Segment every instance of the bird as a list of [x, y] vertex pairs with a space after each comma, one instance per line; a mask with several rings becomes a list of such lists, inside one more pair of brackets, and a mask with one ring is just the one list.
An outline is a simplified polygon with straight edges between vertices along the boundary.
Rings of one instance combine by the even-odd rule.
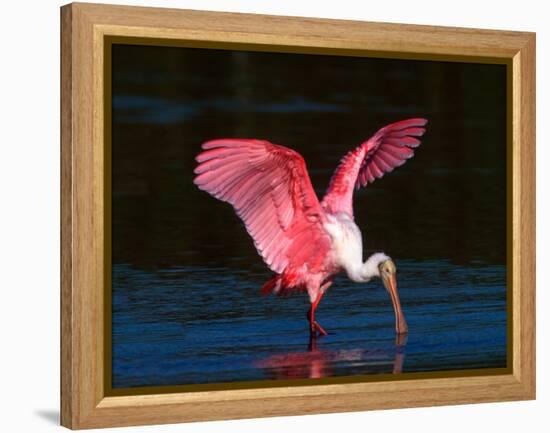
[[392, 302], [395, 318], [395, 331], [398, 336], [409, 331], [401, 305], [396, 278], [397, 268], [392, 258], [383, 252], [376, 252], [363, 262], [362, 234], [354, 219], [353, 204], [354, 191], [366, 186], [402, 165], [414, 155], [415, 150], [420, 144], [428, 121], [424, 118], [412, 118], [385, 125], [368, 139], [343, 156], [331, 178], [324, 197], [319, 201], [309, 176], [304, 158], [297, 152], [289, 148], [266, 140], [245, 138], [221, 138], [204, 142], [197, 156], [193, 182], [199, 189], [224, 202], [231, 204], [251, 237], [258, 253], [274, 274], [261, 288], [263, 294], [285, 295], [297, 292], [307, 293], [311, 305], [306, 315], [311, 337], [324, 336], [328, 334], [315, 318], [315, 311], [337, 274], [345, 273], [350, 280], [357, 283], [366, 283], [375, 278], [380, 278]]

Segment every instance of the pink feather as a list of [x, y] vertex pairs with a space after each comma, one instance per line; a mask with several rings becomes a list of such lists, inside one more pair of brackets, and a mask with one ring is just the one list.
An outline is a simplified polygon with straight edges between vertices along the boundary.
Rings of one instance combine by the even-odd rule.
[[[309, 178], [303, 158], [297, 153], [287, 148], [264, 141], [247, 139], [218, 139], [204, 143], [202, 147], [205, 150], [196, 157], [199, 164], [195, 170], [196, 176], [194, 182], [198, 187], [223, 201], [230, 202], [244, 222], [247, 230], [253, 239], [258, 252], [274, 272], [280, 273], [293, 264], [293, 256], [288, 252], [299, 250], [313, 262], [318, 262], [317, 256], [325, 257], [330, 247], [330, 239], [322, 226], [322, 210]], [[315, 238], [315, 244], [308, 241]]]
[[381, 129], [368, 140], [348, 153], [341, 161], [332, 178], [326, 194], [321, 203], [324, 209], [332, 213], [344, 212], [353, 217], [353, 208], [352, 204], [354, 187], [365, 186], [401, 165], [415, 154], [413, 149], [420, 145], [419, 137], [424, 134], [427, 120], [422, 118], [413, 118], [388, 125]]

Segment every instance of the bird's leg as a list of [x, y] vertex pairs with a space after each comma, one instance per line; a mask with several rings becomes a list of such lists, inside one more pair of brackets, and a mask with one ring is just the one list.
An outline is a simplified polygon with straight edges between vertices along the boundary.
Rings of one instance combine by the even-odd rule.
[[322, 337], [329, 334], [323, 329], [319, 323], [315, 321], [315, 311], [324, 293], [324, 290], [321, 290], [318, 295], [315, 301], [311, 305], [307, 315], [308, 320], [310, 324], [310, 336], [316, 337], [318, 331]]

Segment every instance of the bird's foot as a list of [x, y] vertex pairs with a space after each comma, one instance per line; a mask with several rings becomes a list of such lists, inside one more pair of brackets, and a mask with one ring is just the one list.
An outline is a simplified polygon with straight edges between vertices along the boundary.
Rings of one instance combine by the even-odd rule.
[[318, 335], [322, 337], [328, 335], [328, 334], [318, 322], [314, 321], [310, 324], [310, 332], [311, 336], [315, 337]]

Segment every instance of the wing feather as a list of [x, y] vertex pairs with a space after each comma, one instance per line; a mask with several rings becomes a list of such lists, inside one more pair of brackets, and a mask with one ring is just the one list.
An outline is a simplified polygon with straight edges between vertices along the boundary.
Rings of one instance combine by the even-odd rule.
[[297, 268], [297, 257], [310, 267], [323, 261], [330, 246], [330, 240], [322, 225], [324, 214], [313, 188], [303, 159], [299, 154], [285, 147], [273, 144], [267, 141], [248, 139], [217, 139], [202, 144], [203, 151], [195, 158], [199, 164], [194, 171], [196, 175], [194, 182], [200, 189], [223, 201], [230, 203], [243, 221], [248, 232], [254, 240], [255, 247], [266, 263], [274, 272], [281, 273], [289, 266]]
[[344, 156], [331, 179], [327, 192], [321, 203], [324, 209], [332, 213], [344, 212], [353, 217], [353, 208], [352, 204], [354, 187], [358, 188], [373, 182], [403, 164], [414, 155], [414, 151], [421, 143], [419, 138], [425, 133], [426, 118], [413, 118], [388, 125], [381, 129], [368, 140]]

